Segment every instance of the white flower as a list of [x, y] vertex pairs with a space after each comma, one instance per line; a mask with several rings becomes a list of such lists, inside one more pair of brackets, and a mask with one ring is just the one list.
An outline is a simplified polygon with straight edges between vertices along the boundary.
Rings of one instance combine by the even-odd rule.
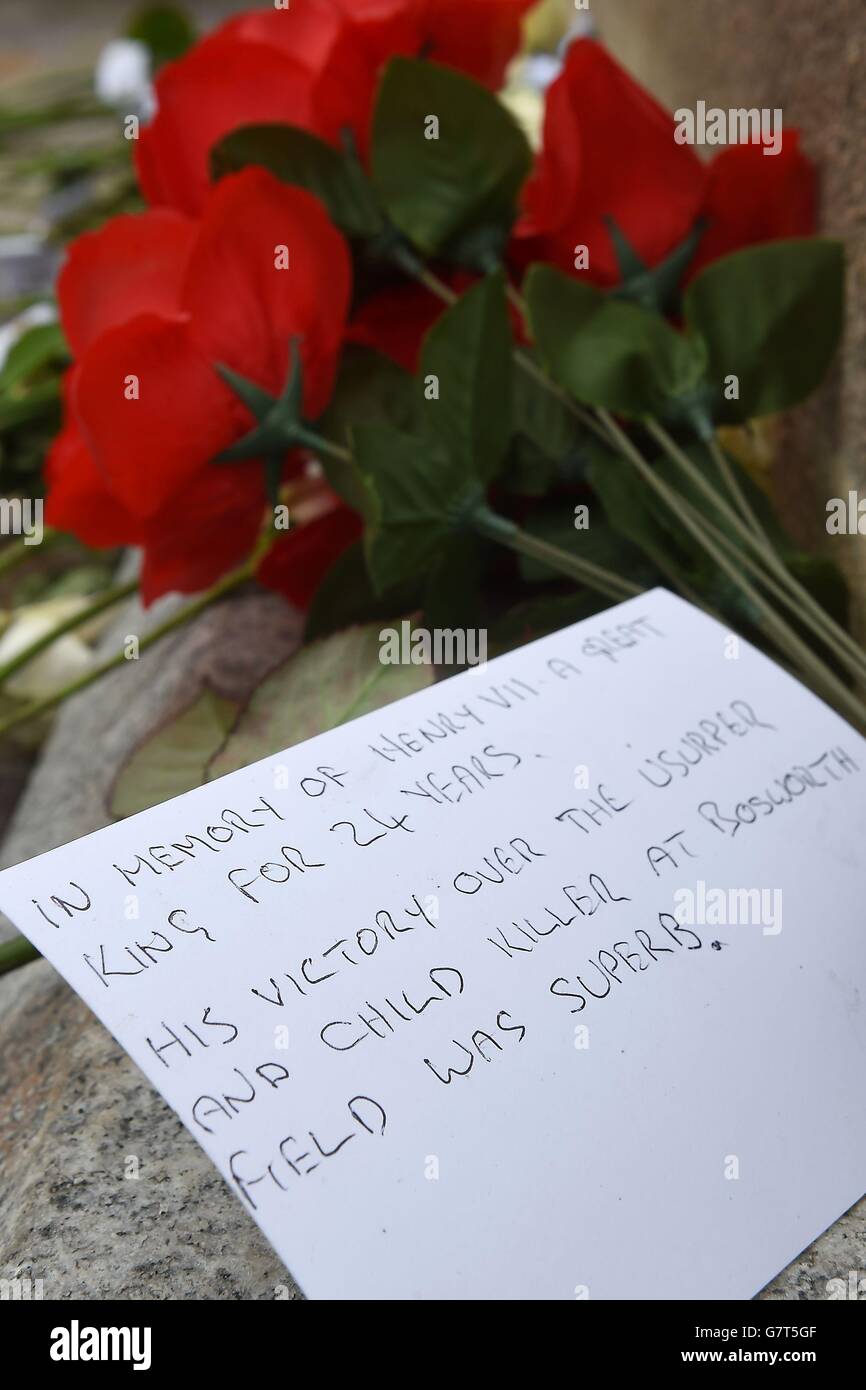
[[562, 59], [556, 55], [543, 53], [528, 56], [523, 62], [520, 73], [521, 81], [534, 92], [543, 93], [560, 74], [563, 67]]
[[524, 85], [510, 85], [500, 95], [500, 99], [524, 133], [532, 149], [538, 149], [541, 143], [544, 112], [544, 98], [540, 91]]
[[[47, 697], [90, 669], [95, 658], [84, 637], [93, 638], [96, 627], [107, 621], [107, 615], [100, 615], [97, 620], [61, 637], [2, 683], [2, 691], [16, 698], [37, 699]], [[0, 668], [40, 638], [86, 607], [91, 600], [81, 596], [66, 596], [25, 606], [17, 610], [0, 638]]]
[[102, 49], [95, 68], [94, 83], [96, 94], [104, 103], [124, 112], [134, 112], [148, 119], [154, 108], [154, 96], [151, 81], [151, 56], [147, 46], [135, 39], [120, 38], [111, 41]]

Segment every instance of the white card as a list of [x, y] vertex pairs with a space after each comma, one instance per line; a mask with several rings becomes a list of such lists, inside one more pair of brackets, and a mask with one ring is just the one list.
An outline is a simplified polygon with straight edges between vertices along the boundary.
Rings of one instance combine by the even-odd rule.
[[0, 906], [66, 977], [179, 1114], [309, 1296], [323, 1298], [744, 1298], [754, 1294], [861, 1195], [866, 1185], [866, 936], [864, 932], [866, 740], [771, 661], [677, 598], [660, 589], [164, 804], [0, 874]]

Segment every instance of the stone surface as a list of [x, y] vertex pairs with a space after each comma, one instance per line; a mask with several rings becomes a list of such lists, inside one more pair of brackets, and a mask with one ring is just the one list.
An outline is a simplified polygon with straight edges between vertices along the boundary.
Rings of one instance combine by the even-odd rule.
[[[42, 1279], [45, 1298], [204, 1299], [271, 1299], [299, 1296], [291, 1278], [196, 1143], [126, 1055], [46, 961], [38, 961], [0, 979], [0, 1277]], [[0, 854], [4, 867], [107, 824], [106, 792], [129, 751], [159, 723], [180, 709], [207, 681], [222, 694], [243, 699], [266, 672], [291, 653], [298, 641], [300, 621], [281, 599], [258, 592], [223, 603], [63, 707], [16, 813]], [[128, 633], [142, 634], [172, 608], [173, 600], [144, 615], [134, 607], [123, 614], [101, 646], [106, 653], [116, 649]]]
[[[30, 750], [15, 745], [7, 738], [0, 747], [0, 840], [4, 834], [14, 814], [18, 802], [28, 779], [33, 760]], [[0, 921], [0, 940], [3, 940], [3, 927]]]
[[781, 1273], [759, 1296], [766, 1300], [825, 1300], [838, 1291], [827, 1288], [831, 1280], [842, 1280], [845, 1289], [851, 1289], [850, 1274], [854, 1274], [859, 1281], [866, 1280], [866, 1197], [852, 1208]]
[[0, 1278], [41, 1280], [44, 1299], [216, 1300], [300, 1297], [274, 1252], [180, 1121], [85, 1006], [46, 962], [39, 960], [0, 981]]

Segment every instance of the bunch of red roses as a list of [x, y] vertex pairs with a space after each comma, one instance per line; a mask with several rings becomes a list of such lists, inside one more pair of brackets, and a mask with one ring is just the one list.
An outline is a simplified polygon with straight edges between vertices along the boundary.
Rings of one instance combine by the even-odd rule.
[[[246, 125], [285, 122], [338, 146], [349, 136], [364, 159], [377, 84], [388, 59], [400, 54], [455, 68], [496, 90], [519, 43], [521, 18], [533, 0], [303, 0], [299, 4], [234, 18], [160, 73], [156, 83], [157, 114], [136, 143], [135, 163], [149, 212], [116, 219], [71, 245], [58, 290], [62, 320], [75, 360], [66, 382], [66, 421], [48, 461], [48, 521], [95, 546], [138, 545], [144, 550], [142, 593], [147, 602], [172, 589], [191, 593], [207, 586], [250, 555], [267, 512], [264, 472], [255, 458], [229, 465], [214, 461], [253, 427], [253, 416], [217, 370], [224, 366], [277, 397], [287, 381], [292, 341], [300, 345], [304, 418], [315, 420], [328, 403], [344, 341], [366, 342], [414, 369], [420, 341], [441, 310], [441, 302], [412, 282], [353, 295], [351, 249], [315, 196], [254, 167], [210, 184], [209, 154], [220, 138]], [[794, 132], [786, 131], [779, 156], [767, 159], [757, 144], [728, 148], [707, 165], [674, 138], [674, 121], [592, 40], [573, 43], [561, 74], [548, 90], [543, 148], [527, 181], [505, 260], [514, 279], [530, 261], [547, 261], [603, 287], [615, 286], [620, 275], [612, 225], [648, 267], [662, 262], [696, 228], [704, 228], [685, 276], [741, 246], [814, 231], [815, 179]], [[303, 451], [289, 450], [281, 475], [292, 487], [293, 526], [263, 560], [258, 577], [303, 606], [330, 565], [360, 531], [360, 521], [323, 481], [309, 478]], [[588, 269], [576, 269], [577, 247], [587, 247]]]

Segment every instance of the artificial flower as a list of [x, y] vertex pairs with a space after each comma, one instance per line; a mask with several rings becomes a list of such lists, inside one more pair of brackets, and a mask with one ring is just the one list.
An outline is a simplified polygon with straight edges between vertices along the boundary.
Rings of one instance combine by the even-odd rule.
[[[142, 591], [146, 602], [169, 590], [197, 591], [248, 556], [262, 522], [266, 500], [263, 469], [257, 460], [217, 464], [215, 457], [251, 430], [253, 417], [216, 370], [222, 364], [276, 397], [286, 384], [292, 339], [298, 342], [303, 374], [303, 412], [311, 419], [320, 414], [330, 397], [350, 298], [349, 252], [318, 200], [303, 190], [280, 183], [262, 169], [250, 169], [222, 181], [209, 195], [200, 223], [167, 209], [118, 218], [73, 243], [58, 283], [61, 318], [76, 361], [66, 382], [66, 420], [48, 461], [47, 521], [97, 546], [140, 544], [144, 551]], [[286, 461], [286, 476], [299, 473], [304, 463], [296, 450]]]
[[242, 126], [261, 123], [296, 124], [335, 144], [348, 129], [365, 149], [376, 89], [382, 67], [394, 55], [419, 56], [457, 69], [494, 88], [501, 86], [507, 64], [519, 47], [521, 18], [535, 0], [294, 0], [290, 7], [250, 12], [229, 20], [161, 72], [155, 81], [156, 116], [141, 132], [134, 152], [142, 191], [150, 204], [171, 206], [189, 214], [199, 214], [208, 192], [210, 150], [224, 135]]
[[656, 102], [597, 41], [583, 38], [570, 45], [562, 72], [548, 89], [542, 150], [524, 192], [514, 251], [521, 262], [548, 261], [571, 273], [582, 272], [582, 248], [586, 248], [586, 279], [605, 288], [620, 283], [621, 275], [608, 220], [612, 218], [642, 262], [654, 267], [684, 241], [699, 221], [706, 226], [686, 279], [702, 265], [745, 246], [784, 237], [810, 235], [815, 229], [815, 179], [813, 167], [800, 149], [796, 131], [786, 130], [779, 156], [767, 157], [759, 144], [730, 146], [707, 165], [690, 145], [676, 143], [674, 117]]

